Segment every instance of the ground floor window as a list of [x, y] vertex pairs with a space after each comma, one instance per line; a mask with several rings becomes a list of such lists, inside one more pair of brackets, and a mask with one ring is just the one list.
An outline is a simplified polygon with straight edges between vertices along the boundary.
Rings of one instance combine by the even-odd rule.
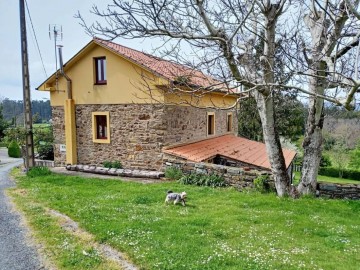
[[207, 135], [214, 135], [215, 133], [215, 113], [211, 112], [208, 112], [207, 115]]
[[233, 130], [233, 115], [232, 113], [228, 113], [227, 116], [227, 132], [232, 132]]
[[92, 120], [93, 138], [93, 142], [100, 143], [110, 143], [110, 133], [109, 116], [109, 112], [93, 112], [92, 115]]

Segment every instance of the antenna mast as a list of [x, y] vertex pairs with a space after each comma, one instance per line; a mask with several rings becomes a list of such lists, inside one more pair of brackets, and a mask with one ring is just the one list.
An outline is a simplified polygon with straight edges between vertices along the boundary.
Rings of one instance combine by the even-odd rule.
[[59, 90], [58, 87], [58, 65], [57, 61], [58, 57], [57, 52], [57, 41], [60, 41], [60, 43], [63, 39], [63, 33], [61, 24], [60, 26], [59, 26], [55, 24], [49, 24], [49, 38], [54, 40], [55, 59], [56, 75], [56, 89]]

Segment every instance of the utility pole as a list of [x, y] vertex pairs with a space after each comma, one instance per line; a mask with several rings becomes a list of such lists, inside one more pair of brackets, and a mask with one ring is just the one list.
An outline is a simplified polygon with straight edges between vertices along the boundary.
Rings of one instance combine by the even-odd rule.
[[29, 75], [28, 62], [27, 39], [26, 32], [26, 26], [25, 9], [24, 0], [19, 0], [20, 12], [20, 20], [21, 42], [21, 48], [22, 66], [23, 88], [23, 97], [24, 113], [24, 117], [26, 136], [24, 153], [25, 155], [25, 166], [27, 171], [31, 168], [35, 166], [34, 155], [33, 135], [32, 122], [31, 102], [30, 91]]

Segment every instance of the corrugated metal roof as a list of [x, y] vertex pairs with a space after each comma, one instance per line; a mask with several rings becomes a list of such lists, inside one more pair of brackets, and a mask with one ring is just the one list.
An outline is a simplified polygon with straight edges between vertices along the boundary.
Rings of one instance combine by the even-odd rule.
[[[228, 134], [218, 137], [212, 138], [164, 150], [162, 151], [168, 154], [177, 156], [195, 162], [202, 162], [218, 155], [222, 156], [245, 163], [250, 164], [267, 169], [271, 169], [266, 150], [266, 147], [264, 143], [254, 141]], [[288, 167], [296, 155], [296, 152], [288, 149], [283, 149], [286, 166]]]

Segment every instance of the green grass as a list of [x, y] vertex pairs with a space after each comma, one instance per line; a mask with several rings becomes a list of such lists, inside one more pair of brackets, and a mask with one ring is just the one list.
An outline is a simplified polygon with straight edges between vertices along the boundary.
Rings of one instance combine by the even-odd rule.
[[[32, 205], [51, 208], [66, 214], [79, 223], [82, 228], [94, 235], [98, 242], [107, 243], [119, 250], [125, 252], [140, 269], [303, 269], [357, 269], [360, 264], [360, 225], [359, 220], [360, 202], [306, 198], [295, 200], [287, 198], [281, 199], [272, 194], [262, 194], [251, 192], [238, 192], [231, 188], [215, 189], [207, 187], [187, 186], [174, 183], [144, 184], [111, 180], [89, 179], [71, 176], [51, 175], [31, 178], [18, 177], [17, 189], [12, 191], [13, 195], [18, 190], [26, 190], [26, 196], [16, 196], [21, 208], [27, 213]], [[168, 189], [180, 192], [184, 190], [188, 193], [187, 206], [175, 205], [164, 205], [165, 194]], [[43, 227], [34, 226], [43, 241], [49, 242], [58, 237], [58, 232], [52, 235], [41, 230], [48, 222], [40, 210], [39, 217], [44, 219]], [[60, 256], [62, 265], [68, 265], [68, 255]], [[30, 219], [38, 219], [37, 214], [28, 215]], [[53, 252], [61, 254], [61, 249]], [[74, 270], [78, 265], [71, 264]], [[82, 269], [83, 264], [76, 269]]]
[[[331, 177], [329, 176], [318, 175], [317, 180], [319, 182], [325, 182], [341, 184], [355, 184], [359, 185], [360, 183], [360, 181], [347, 179]], [[294, 182], [295, 184], [299, 182], [300, 178], [300, 172], [295, 172], [295, 177]]]

